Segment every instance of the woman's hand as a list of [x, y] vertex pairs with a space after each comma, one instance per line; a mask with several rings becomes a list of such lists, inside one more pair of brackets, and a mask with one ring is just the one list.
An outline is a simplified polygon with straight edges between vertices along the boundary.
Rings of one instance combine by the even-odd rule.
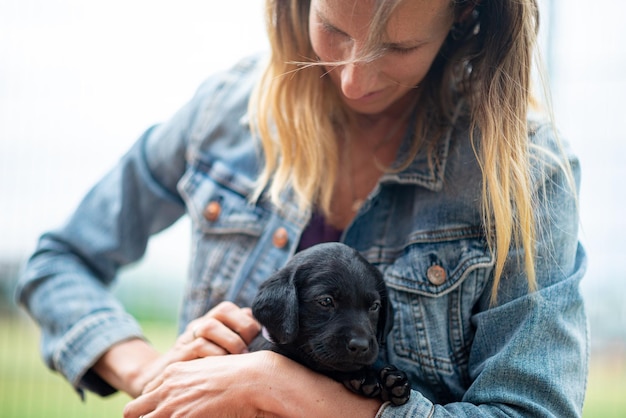
[[133, 418], [184, 417], [188, 418], [213, 416], [220, 417], [242, 417], [271, 416], [258, 405], [258, 395], [271, 389], [271, 378], [266, 377], [270, 374], [273, 353], [263, 351], [243, 355], [215, 356], [169, 365], [161, 375], [147, 385], [143, 395], [132, 401], [124, 409], [124, 418]]
[[178, 338], [173, 348], [164, 355], [169, 359], [168, 364], [178, 361], [183, 361], [217, 355], [234, 354], [239, 354], [247, 352], [247, 347], [260, 331], [260, 325], [253, 317], [250, 308], [241, 308], [230, 302], [222, 302], [203, 316], [192, 321], [188, 324], [185, 331]]
[[161, 374], [168, 365], [178, 362], [187, 361], [209, 356], [243, 353], [247, 351], [247, 346], [260, 330], [260, 326], [253, 317], [250, 308], [240, 308], [231, 302], [222, 302], [203, 316], [190, 322], [185, 331], [177, 339], [173, 347], [162, 355], [143, 340], [136, 339], [120, 343], [111, 348], [94, 366], [94, 370], [111, 385], [133, 397], [139, 396], [144, 390], [146, 384]]
[[269, 351], [260, 351], [241, 355], [213, 356], [191, 361], [175, 363], [167, 367], [163, 373], [147, 385], [143, 395], [127, 404], [124, 413], [124, 418], [207, 417], [332, 417], [340, 415], [345, 418], [354, 417], [374, 417], [381, 404], [380, 400], [365, 398], [351, 393], [340, 383], [305, 367], [279, 354]]
[[177, 362], [197, 359], [210, 356], [219, 356], [229, 354], [239, 354], [247, 352], [247, 347], [260, 331], [260, 324], [254, 319], [250, 308], [241, 308], [230, 302], [222, 302], [201, 317], [191, 321], [184, 332], [178, 337], [173, 347], [150, 366], [142, 378], [143, 385], [155, 378], [169, 365]]

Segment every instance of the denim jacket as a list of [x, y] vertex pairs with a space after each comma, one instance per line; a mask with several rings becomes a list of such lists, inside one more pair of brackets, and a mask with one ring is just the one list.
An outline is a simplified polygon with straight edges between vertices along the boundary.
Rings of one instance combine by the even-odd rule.
[[[393, 327], [382, 357], [407, 372], [414, 388], [410, 402], [400, 407], [382, 406], [379, 417], [430, 416], [580, 416], [585, 390], [588, 355], [587, 323], [579, 285], [587, 260], [577, 238], [577, 204], [566, 177], [554, 162], [537, 153], [533, 173], [537, 202], [535, 208], [540, 230], [536, 241], [538, 292], [528, 293], [525, 271], [516, 249], [512, 247], [495, 303], [490, 299], [495, 260], [486, 243], [480, 205], [482, 178], [464, 123], [457, 123], [437, 146], [433, 165], [422, 153], [404, 170], [384, 175], [340, 239], [360, 252], [384, 273], [395, 312]], [[192, 219], [192, 258], [180, 321], [181, 327], [224, 299], [248, 307], [261, 282], [286, 263], [295, 250], [312, 213], [297, 208], [292, 190], [284, 192], [280, 209], [262, 197], [254, 204], [249, 201], [261, 166], [262, 152], [248, 127], [247, 104], [250, 93], [258, 79], [260, 66], [256, 59], [249, 59], [206, 80], [189, 103], [166, 123], [150, 128], [85, 198], [64, 227], [43, 234], [19, 284], [17, 297], [42, 328], [42, 352], [48, 366], [64, 375], [76, 388], [107, 394], [113, 390], [89, 368], [114, 343], [142, 335], [140, 328], [108, 290], [119, 268], [142, 257], [150, 236], [164, 229], [186, 214]], [[530, 121], [530, 142], [556, 153], [553, 131], [548, 123]], [[577, 182], [579, 169], [576, 158], [569, 156]]]

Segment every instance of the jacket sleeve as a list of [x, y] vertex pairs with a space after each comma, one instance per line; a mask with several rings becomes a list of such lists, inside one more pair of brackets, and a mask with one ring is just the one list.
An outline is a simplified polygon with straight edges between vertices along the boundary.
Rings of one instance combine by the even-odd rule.
[[[534, 178], [537, 188], [535, 209], [538, 229], [536, 244], [536, 263], [538, 290], [529, 294], [527, 288], [527, 278], [523, 265], [523, 257], [515, 248], [511, 250], [498, 292], [498, 300], [494, 304], [489, 298], [490, 286], [477, 304], [472, 320], [475, 331], [468, 364], [470, 380], [462, 401], [443, 405], [435, 404], [414, 390], [410, 402], [400, 407], [383, 406], [379, 412], [380, 417], [488, 417], [492, 416], [573, 417], [581, 416], [588, 369], [588, 330], [580, 284], [586, 268], [586, 255], [577, 238], [578, 218], [576, 197], [568, 178], [559, 166], [542, 157], [541, 166], [535, 166]], [[579, 162], [572, 156], [571, 161], [575, 184], [579, 183]]]
[[90, 370], [99, 357], [114, 344], [135, 337], [143, 337], [139, 325], [110, 293], [109, 287], [115, 278], [119, 268], [137, 260], [144, 254], [149, 237], [169, 226], [184, 214], [185, 207], [175, 187], [186, 167], [185, 156], [189, 135], [200, 116], [202, 107], [214, 88], [215, 80], [209, 79], [200, 89], [192, 100], [166, 123], [150, 128], [108, 174], [97, 183], [84, 198], [68, 221], [60, 228], [43, 234], [40, 238], [36, 250], [27, 263], [17, 288], [17, 299], [42, 329], [41, 351], [47, 366], [61, 373], [77, 390], [87, 389], [103, 395], [112, 393], [113, 389]]

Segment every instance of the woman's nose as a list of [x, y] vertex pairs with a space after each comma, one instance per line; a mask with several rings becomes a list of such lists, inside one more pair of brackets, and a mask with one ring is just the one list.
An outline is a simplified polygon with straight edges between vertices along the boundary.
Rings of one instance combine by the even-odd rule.
[[341, 67], [341, 75], [340, 79], [341, 83], [341, 90], [345, 97], [355, 100], [363, 97], [372, 92], [375, 87], [376, 75], [375, 62], [357, 62], [347, 64]]

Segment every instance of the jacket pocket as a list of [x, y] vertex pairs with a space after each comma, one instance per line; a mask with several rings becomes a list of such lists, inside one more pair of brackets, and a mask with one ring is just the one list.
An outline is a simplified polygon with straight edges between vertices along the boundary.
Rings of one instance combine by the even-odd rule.
[[252, 236], [259, 236], [263, 228], [261, 222], [266, 213], [260, 208], [248, 202], [248, 198], [252, 194], [254, 187], [252, 180], [240, 175], [219, 161], [210, 166], [200, 164], [189, 169], [179, 184], [179, 190], [186, 204], [194, 226], [201, 232], [212, 235], [233, 234], [242, 234]]
[[406, 370], [427, 397], [443, 402], [459, 400], [468, 385], [467, 366], [470, 348], [474, 333], [471, 323], [472, 310], [484, 290], [490, 274], [493, 260], [483, 238], [471, 229], [442, 233], [433, 233], [414, 238], [405, 249], [402, 255], [384, 269], [384, 275], [389, 289], [390, 299], [395, 309], [394, 322], [388, 354], [391, 361]]

